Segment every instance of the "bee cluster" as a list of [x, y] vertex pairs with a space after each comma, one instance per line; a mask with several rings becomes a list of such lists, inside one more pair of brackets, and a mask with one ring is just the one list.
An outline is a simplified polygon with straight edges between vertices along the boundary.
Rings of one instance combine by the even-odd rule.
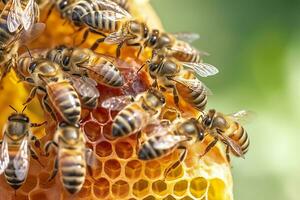
[[[133, 3], [129, 0], [52, 0], [46, 1], [24, 0], [3, 0], [4, 5], [0, 18], [0, 51], [1, 79], [5, 78], [10, 71], [14, 71], [20, 81], [30, 87], [30, 92], [24, 104], [23, 112], [19, 112], [11, 106], [15, 112], [9, 116], [1, 141], [0, 174], [4, 173], [7, 183], [16, 190], [23, 187], [23, 194], [35, 189], [37, 184], [46, 191], [56, 191], [58, 186], [52, 186], [58, 172], [62, 187], [71, 194], [78, 195], [71, 198], [94, 199], [191, 199], [195, 198], [222, 199], [212, 195], [207, 197], [217, 179], [207, 180], [201, 176], [202, 172], [194, 166], [199, 160], [205, 160], [206, 154], [212, 152], [217, 142], [223, 143], [225, 147], [226, 162], [230, 163], [230, 153], [238, 157], [243, 157], [248, 150], [249, 144], [248, 134], [238, 121], [249, 113], [243, 110], [228, 116], [213, 109], [205, 110], [210, 91], [199, 78], [212, 76], [218, 73], [218, 69], [212, 65], [203, 62], [204, 52], [199, 51], [190, 44], [200, 37], [194, 33], [168, 33], [158, 29], [154, 29], [141, 20], [136, 20], [132, 11]], [[72, 34], [49, 46], [29, 49], [27, 45], [42, 34], [54, 9], [72, 28]], [[48, 120], [42, 123], [32, 123], [24, 111], [36, 96], [39, 100]], [[38, 139], [32, 134], [31, 127], [37, 127], [47, 124], [47, 136]], [[38, 168], [41, 172], [38, 180], [29, 173], [31, 165], [30, 156], [41, 164]], [[32, 199], [45, 198], [42, 194], [33, 192], [28, 198]], [[53, 193], [51, 199], [68, 198], [65, 194]], [[25, 186], [32, 178], [35, 186]], [[228, 194], [223, 190], [224, 199], [229, 199]], [[45, 20], [40, 20], [40, 12], [45, 15]], [[115, 49], [111, 53], [104, 49]], [[23, 46], [27, 51], [20, 53]], [[156, 195], [150, 195], [149, 188]], [[194, 177], [189, 182], [187, 176]], [[92, 40], [92, 45], [85, 47]], [[184, 164], [190, 171], [184, 169]]]

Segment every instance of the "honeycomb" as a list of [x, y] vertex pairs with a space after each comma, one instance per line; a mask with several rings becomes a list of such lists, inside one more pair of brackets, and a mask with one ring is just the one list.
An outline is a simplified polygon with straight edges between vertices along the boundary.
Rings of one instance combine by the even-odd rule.
[[[43, 166], [31, 158], [30, 168], [26, 182], [16, 192], [9, 186], [2, 175], [0, 179], [0, 199], [9, 200], [13, 199], [22, 200], [71, 200], [117, 199], [136, 200], [140, 199], [147, 200], [173, 200], [177, 199], [186, 200], [194, 199], [209, 200], [232, 200], [232, 180], [230, 168], [225, 158], [223, 149], [218, 145], [203, 158], [199, 157], [209, 142], [209, 139], [189, 147], [187, 157], [184, 162], [164, 176], [164, 170], [178, 159], [180, 151], [176, 151], [160, 159], [149, 161], [139, 161], [136, 155], [137, 141], [136, 134], [125, 138], [115, 139], [110, 136], [112, 120], [117, 113], [100, 107], [92, 111], [83, 109], [81, 127], [87, 138], [87, 147], [91, 148], [95, 154], [96, 164], [91, 167], [83, 187], [77, 194], [71, 195], [63, 188], [58, 175], [51, 181], [47, 181], [53, 169], [55, 151], [51, 152], [49, 157], [42, 156], [42, 150], [36, 149]], [[150, 84], [150, 80], [145, 71], [137, 75], [136, 71], [148, 56], [149, 52], [145, 52], [143, 57], [139, 60], [135, 59], [134, 50], [126, 47], [122, 49], [121, 60], [116, 60], [127, 82], [123, 88], [108, 88], [99, 84], [100, 102], [114, 95], [136, 94], [146, 90]], [[47, 20], [47, 29], [36, 41], [30, 44], [30, 48], [46, 48], [60, 44], [72, 45], [81, 38], [81, 33], [74, 36], [74, 29], [62, 19], [55, 10]], [[8, 105], [14, 105], [18, 110], [22, 109], [22, 104], [28, 96], [29, 87], [17, 79], [15, 74], [12, 70], [1, 84], [0, 106], [2, 111], [0, 121], [2, 127], [6, 123], [7, 117], [11, 112]], [[154, 20], [148, 20], [151, 26], [161, 28], [160, 22], [148, 3], [136, 0], [132, 2], [132, 12], [134, 16], [145, 20], [151, 17]], [[25, 112], [29, 115], [32, 122], [40, 122], [51, 118], [42, 110], [38, 99], [34, 99]], [[47, 125], [33, 130], [34, 134], [41, 139], [41, 145], [52, 139], [56, 124], [49, 120]], [[101, 44], [97, 51], [113, 56], [116, 48]], [[181, 103], [181, 108], [194, 115], [198, 114], [187, 105]], [[97, 36], [92, 36], [84, 45], [89, 48]], [[167, 94], [167, 103], [172, 104], [172, 97]], [[173, 113], [165, 113], [166, 116], [174, 117]], [[46, 14], [47, 9], [41, 11]], [[55, 31], [51, 30], [55, 26]]]

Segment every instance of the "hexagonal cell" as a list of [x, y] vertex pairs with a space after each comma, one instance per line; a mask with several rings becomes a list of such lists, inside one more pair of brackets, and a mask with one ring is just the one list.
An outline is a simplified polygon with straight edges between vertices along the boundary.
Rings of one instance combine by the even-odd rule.
[[110, 159], [112, 160], [107, 160], [104, 165], [104, 170], [107, 175], [111, 178], [113, 179], [118, 177], [120, 175], [121, 171], [121, 166], [119, 162], [115, 159]]
[[78, 196], [82, 198], [84, 198], [90, 195], [91, 193], [91, 191], [92, 187], [91, 189], [92, 184], [91, 181], [90, 181], [87, 179], [85, 179], [85, 181], [81, 189], [78, 193]]
[[84, 126], [84, 132], [88, 139], [92, 142], [94, 142], [101, 138], [102, 134], [101, 132], [101, 128], [100, 125], [95, 122], [91, 121], [89, 122], [87, 122]]
[[[166, 176], [166, 180], [172, 181], [170, 180], [175, 180], [182, 177], [184, 174], [183, 168], [181, 164], [179, 165], [174, 169], [171, 169]], [[171, 167], [173, 163], [171, 163], [170, 165]]]
[[145, 200], [155, 200], [157, 199], [153, 196], [152, 195], [148, 196], [142, 199]]
[[150, 179], [158, 178], [161, 174], [161, 164], [157, 161], [150, 161], [146, 163], [145, 168], [145, 175]]
[[96, 145], [96, 154], [101, 157], [105, 157], [111, 155], [111, 154], [113, 150], [112, 151], [112, 146], [109, 142], [105, 141], [102, 141]]
[[206, 179], [202, 177], [198, 177], [193, 179], [192, 179], [190, 183], [190, 191], [193, 196], [197, 198], [201, 198], [206, 192], [208, 184]]
[[160, 180], [153, 182], [152, 185], [152, 191], [158, 195], [162, 196], [166, 195], [167, 191], [168, 193], [167, 189], [167, 185], [164, 181]]
[[131, 157], [133, 152], [133, 148], [131, 144], [127, 142], [123, 141], [119, 142], [118, 141], [115, 145], [115, 149], [116, 153], [117, 154], [119, 158], [123, 159], [127, 159]]
[[108, 196], [108, 195], [110, 191], [110, 184], [108, 180], [104, 178], [101, 178], [99, 179], [94, 183], [93, 190], [94, 193], [97, 198], [102, 199]]
[[28, 175], [28, 176], [25, 183], [22, 185], [21, 190], [25, 192], [25, 193], [29, 193], [31, 191], [36, 187], [37, 183], [37, 181], [38, 181], [36, 176]]
[[166, 196], [168, 197], [163, 198], [163, 200], [176, 200], [176, 198], [175, 198], [171, 195]]
[[125, 176], [130, 179], [135, 179], [140, 177], [142, 170], [142, 165], [140, 161], [136, 160], [131, 160], [133, 161], [130, 161], [126, 164], [125, 169]]
[[127, 196], [128, 196], [129, 190], [129, 184], [126, 182], [122, 180], [120, 180], [116, 182], [112, 185], [112, 194], [117, 198], [123, 198]]
[[215, 179], [210, 180], [210, 182], [207, 195], [208, 197], [208, 199], [230, 199], [225, 197], [226, 192], [226, 187], [223, 181], [220, 179], [215, 178]]
[[185, 197], [180, 200], [193, 200], [195, 199], [188, 196]]
[[132, 193], [137, 197], [141, 197], [146, 196], [149, 192], [149, 182], [146, 180], [142, 179], [138, 181], [139, 182], [134, 183], [132, 190]]
[[182, 196], [185, 195], [188, 187], [188, 181], [186, 180], [181, 180], [177, 182], [174, 186], [173, 193], [178, 196]]
[[103, 127], [103, 135], [106, 139], [111, 140], [111, 141], [117, 139], [113, 137], [112, 134], [112, 122], [110, 122], [108, 123], [104, 126]]
[[108, 111], [104, 110], [106, 109], [101, 108], [100, 109], [94, 110], [92, 112], [93, 117], [98, 121], [96, 122], [102, 123], [106, 123], [109, 119]]

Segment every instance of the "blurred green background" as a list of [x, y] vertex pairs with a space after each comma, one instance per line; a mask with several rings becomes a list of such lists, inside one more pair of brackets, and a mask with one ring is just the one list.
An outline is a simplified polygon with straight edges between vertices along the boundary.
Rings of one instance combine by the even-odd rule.
[[299, 149], [300, 143], [300, 108], [299, 104], [300, 96], [300, 0], [253, 0], [249, 1], [233, 0], [152, 0], [152, 4], [160, 16], [166, 30], [170, 32], [183, 31], [198, 32], [202, 38], [193, 44], [199, 49], [212, 54], [204, 60], [218, 67], [221, 72], [217, 75], [203, 80], [215, 94], [209, 98], [209, 106], [229, 114], [242, 109], [252, 110], [256, 113], [253, 121], [245, 125], [250, 136], [251, 145], [245, 160], [233, 158], [233, 171], [235, 200], [299, 200], [300, 174], [300, 153]]

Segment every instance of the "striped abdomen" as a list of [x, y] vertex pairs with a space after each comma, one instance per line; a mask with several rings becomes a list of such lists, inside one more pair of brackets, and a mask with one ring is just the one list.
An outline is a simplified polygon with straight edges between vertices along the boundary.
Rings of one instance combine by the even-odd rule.
[[[231, 131], [233, 132], [228, 136], [233, 140], [238, 144], [239, 144], [242, 149], [243, 153], [243, 154], [247, 153], [249, 146], [250, 143], [248, 135], [246, 131], [239, 123], [235, 122], [233, 122], [233, 125], [231, 126], [235, 126], [230, 128], [235, 131]], [[233, 150], [232, 153], [237, 156], [234, 152]]]
[[170, 51], [171, 56], [177, 59], [178, 61], [185, 62], [199, 63], [201, 60], [201, 56], [199, 51], [193, 47], [188, 44], [189, 43], [182, 42], [178, 42], [177, 41], [176, 46], [179, 46], [175, 48], [186, 49], [188, 49], [188, 51], [183, 51], [185, 50], [179, 51]]
[[117, 20], [112, 20], [112, 18], [118, 18], [115, 12], [107, 10], [103, 10], [103, 11], [90, 12], [81, 17], [81, 22], [87, 25], [91, 28], [104, 33], [111, 33], [116, 32], [120, 29], [121, 25], [121, 21]]
[[207, 92], [203, 84], [202, 85], [200, 81], [198, 85], [197, 83], [197, 88], [194, 88], [192, 89], [179, 83], [176, 83], [176, 87], [179, 94], [182, 98], [192, 106], [197, 109], [201, 111], [203, 111], [204, 110], [207, 103]]
[[[15, 145], [17, 146], [13, 148], [14, 150], [10, 149], [12, 148], [10, 146], [9, 154], [10, 160], [8, 165], [4, 172], [5, 178], [7, 182], [12, 188], [16, 190], [17, 189], [22, 186], [22, 185], [25, 181], [27, 177], [28, 168], [21, 172], [26, 174], [22, 180], [19, 179], [16, 174], [16, 170], [14, 166], [13, 161], [19, 150], [19, 145]], [[29, 163], [29, 160], [28, 161]]]
[[133, 103], [121, 110], [114, 119], [112, 126], [112, 135], [115, 137], [120, 137], [128, 135], [136, 132], [140, 130], [145, 125], [148, 120], [147, 114], [145, 112], [137, 103]]
[[65, 149], [60, 149], [59, 156], [59, 169], [61, 173], [61, 179], [64, 187], [72, 194], [73, 194], [81, 190], [83, 184], [85, 180], [86, 170], [86, 162], [84, 154], [81, 149], [77, 148], [70, 149], [64, 148]]
[[153, 147], [156, 142], [159, 138], [164, 136], [156, 136], [158, 137], [154, 137], [150, 138], [141, 145], [138, 152], [138, 158], [141, 160], [150, 160], [158, 158], [162, 156], [164, 156], [171, 152], [174, 148], [172, 148], [164, 150], [156, 149]]
[[29, 56], [25, 56], [20, 58], [19, 57], [17, 67], [15, 71], [16, 72], [20, 79], [25, 80], [29, 78], [31, 78], [31, 72], [30, 74], [29, 70], [32, 60]]
[[46, 88], [47, 92], [47, 93], [52, 104], [55, 108], [56, 110], [65, 121], [71, 124], [75, 124], [79, 121], [81, 113], [81, 106], [79, 98], [75, 90], [69, 82], [65, 81], [61, 82], [57, 82], [48, 84]]
[[123, 77], [121, 73], [117, 67], [111, 62], [107, 60], [104, 58], [98, 58], [95, 63], [92, 63], [91, 68], [91, 70], [88, 70], [88, 76], [96, 81], [101, 84], [104, 84], [108, 86], [115, 87], [119, 87], [123, 85], [124, 83]]

